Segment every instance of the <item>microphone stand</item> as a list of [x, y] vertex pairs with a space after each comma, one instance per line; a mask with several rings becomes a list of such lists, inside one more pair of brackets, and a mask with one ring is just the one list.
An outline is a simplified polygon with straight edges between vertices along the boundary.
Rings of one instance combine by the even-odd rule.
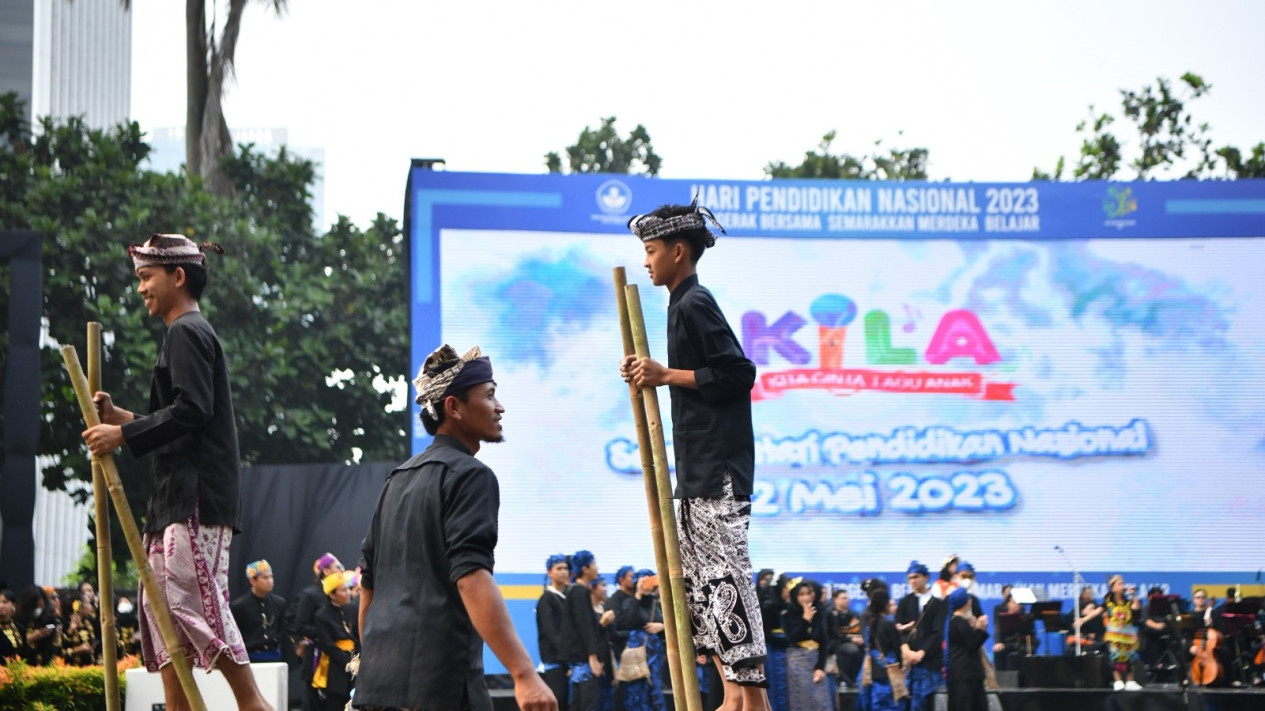
[[1058, 544], [1053, 548], [1061, 554], [1072, 573], [1075, 590], [1074, 601], [1076, 651], [1075, 656], [1082, 656], [1081, 636], [1082, 632], [1080, 623], [1081, 615], [1080, 595], [1086, 584], [1068, 553]]

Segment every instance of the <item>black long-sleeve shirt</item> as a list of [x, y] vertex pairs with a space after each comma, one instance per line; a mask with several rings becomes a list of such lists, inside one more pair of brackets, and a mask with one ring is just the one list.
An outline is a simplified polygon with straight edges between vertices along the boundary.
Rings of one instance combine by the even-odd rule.
[[627, 644], [629, 631], [633, 628], [629, 622], [628, 607], [635, 598], [621, 589], [617, 589], [608, 599], [607, 608], [615, 612], [615, 620], [609, 631], [613, 651], [617, 657], [622, 653]]
[[170, 323], [151, 376], [149, 413], [121, 426], [125, 443], [136, 457], [152, 453], [150, 468], [154, 478], [154, 488], [147, 509], [145, 532], [160, 533], [169, 524], [183, 522], [197, 511], [201, 525], [232, 526], [235, 530], [240, 526], [239, 499], [240, 459], [226, 356], [212, 327], [198, 311], [189, 311]]
[[948, 679], [952, 682], [982, 682], [984, 678], [983, 662], [979, 650], [990, 634], [985, 630], [977, 629], [964, 617], [954, 615], [949, 622], [949, 652]]
[[[327, 600], [315, 613], [315, 645], [321, 654], [329, 658], [326, 690], [334, 695], [346, 698], [352, 686], [352, 678], [346, 668], [352, 657], [360, 648], [357, 626], [357, 614], [351, 605], [344, 607], [337, 606]], [[336, 644], [340, 640], [351, 640], [354, 648], [349, 651], [341, 648]]]
[[562, 638], [565, 610], [564, 595], [551, 587], [547, 587], [537, 602], [536, 617], [540, 660], [544, 663], [560, 663], [564, 661], [562, 654], [563, 643]]
[[741, 499], [752, 495], [754, 471], [754, 443], [750, 394], [755, 382], [756, 366], [746, 356], [712, 294], [698, 283], [697, 275], [692, 275], [681, 282], [668, 299], [668, 368], [693, 371], [698, 389], [669, 386], [673, 424], [673, 443], [677, 480], [675, 496], [679, 498], [720, 498], [723, 494], [725, 472], [731, 476], [734, 497]]
[[912, 651], [925, 651], [924, 659], [917, 666], [938, 672], [943, 667], [943, 633], [947, 611], [947, 604], [942, 600], [931, 596], [920, 611], [918, 596], [914, 593], [909, 593], [899, 602], [895, 620], [897, 624], [917, 622], [912, 634], [907, 637], [909, 646]]
[[591, 594], [588, 585], [584, 583], [573, 583], [565, 593], [565, 609], [562, 642], [563, 659], [570, 663], [580, 663], [587, 662], [590, 655], [596, 655], [601, 660], [597, 620], [594, 614]]
[[284, 599], [273, 593], [269, 593], [263, 598], [257, 597], [252, 591], [248, 591], [230, 603], [230, 610], [240, 630], [245, 648], [249, 654], [255, 654], [280, 650], [282, 642], [288, 638], [288, 632], [285, 628], [286, 618], [286, 604]]
[[793, 607], [788, 607], [783, 610], [783, 620], [782, 625], [790, 645], [806, 646], [800, 643], [813, 642], [817, 644], [817, 660], [813, 668], [823, 671], [828, 652], [829, 635], [826, 624], [827, 615], [818, 610], [813, 616], [811, 620], [804, 620], [801, 608]]

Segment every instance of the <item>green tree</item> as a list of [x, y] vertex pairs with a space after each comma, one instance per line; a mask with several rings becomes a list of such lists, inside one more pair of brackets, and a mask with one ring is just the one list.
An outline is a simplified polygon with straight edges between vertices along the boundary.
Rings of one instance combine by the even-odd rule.
[[764, 169], [765, 174], [772, 178], [805, 178], [867, 180], [927, 180], [926, 166], [929, 152], [926, 148], [899, 149], [895, 148], [884, 149], [881, 140], [874, 142], [875, 149], [873, 154], [868, 156], [855, 156], [847, 153], [831, 154], [830, 148], [837, 136], [833, 129], [824, 135], [816, 150], [806, 151], [804, 160], [794, 167], [782, 161], [770, 162]]
[[[140, 168], [149, 150], [137, 123], [124, 124], [108, 131], [87, 129], [79, 118], [58, 123], [44, 118], [34, 135], [25, 124], [20, 103], [11, 95], [0, 98], [0, 225], [39, 232], [44, 238], [44, 316], [51, 341], [82, 346], [87, 321], [101, 321], [104, 333], [102, 383], [121, 406], [144, 411], [148, 398], [148, 377], [165, 327], [145, 315], [135, 293], [135, 280], [125, 247], [156, 231], [176, 232], [224, 246], [227, 256], [208, 255], [211, 282], [200, 306], [216, 327], [229, 357], [243, 463], [249, 464], [398, 460], [407, 452], [407, 415], [387, 410], [393, 395], [374, 386], [375, 381], [397, 379], [408, 368], [403, 238], [396, 221], [381, 215], [364, 231], [342, 217], [325, 235], [314, 235], [307, 193], [314, 167], [287, 154], [265, 157], [246, 145], [224, 161], [224, 175], [232, 181], [235, 198], [220, 197], [177, 174], [158, 173]], [[55, 342], [42, 350], [41, 466], [44, 487], [64, 490], [69, 481], [91, 479], [80, 432], [84, 428]], [[140, 513], [149, 490], [142, 464], [124, 451], [117, 459], [134, 508]], [[6, 310], [9, 297], [7, 278], [0, 286], [0, 311]], [[113, 550], [127, 550], [120, 537]]]
[[[1232, 178], [1265, 177], [1265, 143], [1258, 143], [1245, 158], [1241, 150], [1232, 146], [1214, 147], [1209, 124], [1196, 121], [1188, 106], [1213, 88], [1199, 75], [1187, 72], [1176, 83], [1160, 76], [1154, 85], [1145, 85], [1139, 90], [1120, 89], [1122, 121], [1108, 111], [1100, 113], [1091, 104], [1088, 118], [1076, 125], [1076, 131], [1083, 136], [1080, 151], [1070, 175], [1071, 180], [1143, 180], [1155, 178]], [[1067, 166], [1066, 158], [1060, 155], [1052, 171], [1033, 168], [1033, 180], [1062, 180]], [[1122, 125], [1127, 137], [1123, 140], [1115, 134], [1117, 125]]]
[[[608, 173], [658, 175], [662, 160], [654, 151], [648, 131], [640, 123], [630, 132], [627, 138], [620, 137], [614, 125], [616, 117], [603, 118], [601, 127], [595, 131], [586, 125], [575, 143], [566, 149], [568, 161], [567, 166], [571, 173]], [[555, 151], [545, 154], [545, 163], [550, 173], [563, 173], [562, 158]]]

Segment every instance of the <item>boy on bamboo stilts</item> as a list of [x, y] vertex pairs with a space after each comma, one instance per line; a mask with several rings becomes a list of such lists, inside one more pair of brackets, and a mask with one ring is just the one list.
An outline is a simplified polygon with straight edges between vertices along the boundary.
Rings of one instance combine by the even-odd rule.
[[[202, 248], [222, 249], [208, 242], [200, 247], [182, 235], [154, 234], [145, 243], [128, 247], [138, 281], [137, 289], [150, 316], [164, 320], [168, 328], [151, 376], [149, 414], [138, 414], [115, 406], [108, 392], [94, 393], [102, 424], [82, 432], [92, 454], [102, 457], [125, 444], [136, 457], [149, 454], [154, 486], [147, 508], [143, 542], [149, 562], [170, 609], [183, 654], [199, 669], [219, 668], [232, 689], [240, 709], [272, 711], [257, 689], [239, 629], [232, 617], [228, 595], [229, 544], [239, 523], [239, 451], [225, 354], [213, 328], [202, 316], [198, 304], [209, 277]], [[168, 711], [181, 711], [190, 708], [159, 630], [147, 591], [141, 590], [140, 629], [143, 655], [148, 671], [161, 671]]]
[[705, 249], [716, 243], [707, 221], [724, 233], [708, 209], [694, 205], [669, 205], [631, 219], [628, 227], [643, 242], [647, 270], [654, 285], [669, 289], [667, 367], [650, 358], [625, 357], [620, 364], [621, 377], [641, 387], [668, 386], [671, 399], [678, 505], [677, 521], [681, 552], [681, 563], [694, 643], [697, 653], [712, 655], [723, 674], [725, 689], [722, 711], [768, 711], [764, 629], [747, 546], [754, 470], [754, 444], [750, 396], [757, 370], [745, 354], [711, 293], [699, 284], [696, 266]]

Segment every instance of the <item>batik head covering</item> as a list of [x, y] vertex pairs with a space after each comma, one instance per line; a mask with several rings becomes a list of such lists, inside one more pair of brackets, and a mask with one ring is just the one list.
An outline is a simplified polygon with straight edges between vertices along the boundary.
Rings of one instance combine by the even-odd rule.
[[322, 581], [322, 588], [325, 594], [328, 596], [344, 584], [350, 585], [354, 573], [349, 571], [339, 571], [326, 576]]
[[146, 266], [165, 265], [190, 264], [204, 265], [206, 260], [202, 250], [208, 248], [222, 255], [226, 252], [217, 243], [205, 242], [199, 245], [180, 234], [164, 234], [154, 233], [144, 243], [130, 245], [127, 250], [133, 261], [135, 271]]
[[332, 553], [327, 552], [314, 561], [313, 570], [315, 574], [320, 575], [322, 569], [325, 569], [339, 561]]
[[604, 576], [599, 575], [592, 580], [589, 584], [590, 588], [596, 589], [599, 585], [604, 584], [607, 582]]
[[947, 596], [946, 601], [950, 611], [955, 611], [959, 609], [970, 602], [971, 595], [965, 588], [956, 588]]
[[545, 566], [547, 572], [551, 571], [554, 566], [560, 563], [569, 563], [567, 555], [559, 553], [560, 554], [554, 554], [548, 557]]
[[634, 572], [634, 578], [635, 576], [634, 567], [629, 565], [624, 565], [617, 570], [614, 578], [617, 584], [630, 572]]
[[448, 394], [461, 391], [473, 386], [494, 380], [490, 358], [481, 356], [481, 349], [476, 345], [460, 357], [451, 346], [445, 344], [431, 353], [426, 359], [413, 382], [417, 395], [414, 401], [428, 412], [432, 420], [438, 420], [438, 406]]
[[246, 574], [249, 580], [253, 581], [258, 575], [265, 573], [270, 573], [272, 570], [268, 561], [262, 559], [251, 563], [246, 566]]
[[957, 571], [959, 574], [965, 572], [969, 572], [973, 573], [976, 572], [972, 564], [966, 561], [960, 561], [957, 567]]
[[639, 569], [634, 574], [634, 584], [644, 577], [652, 576], [655, 575], [654, 571], [647, 569]]
[[680, 233], [701, 230], [705, 233], [704, 247], [714, 247], [716, 237], [707, 227], [708, 221], [722, 234], [727, 234], [709, 209], [698, 204], [696, 196], [689, 206], [690, 212], [675, 216], [665, 218], [650, 214], [635, 215], [629, 221], [627, 226], [643, 243], [655, 239], [664, 239]]
[[916, 560], [912, 560], [907, 569], [907, 575], [913, 574], [917, 574], [925, 576], [929, 576], [929, 570], [926, 565]]

